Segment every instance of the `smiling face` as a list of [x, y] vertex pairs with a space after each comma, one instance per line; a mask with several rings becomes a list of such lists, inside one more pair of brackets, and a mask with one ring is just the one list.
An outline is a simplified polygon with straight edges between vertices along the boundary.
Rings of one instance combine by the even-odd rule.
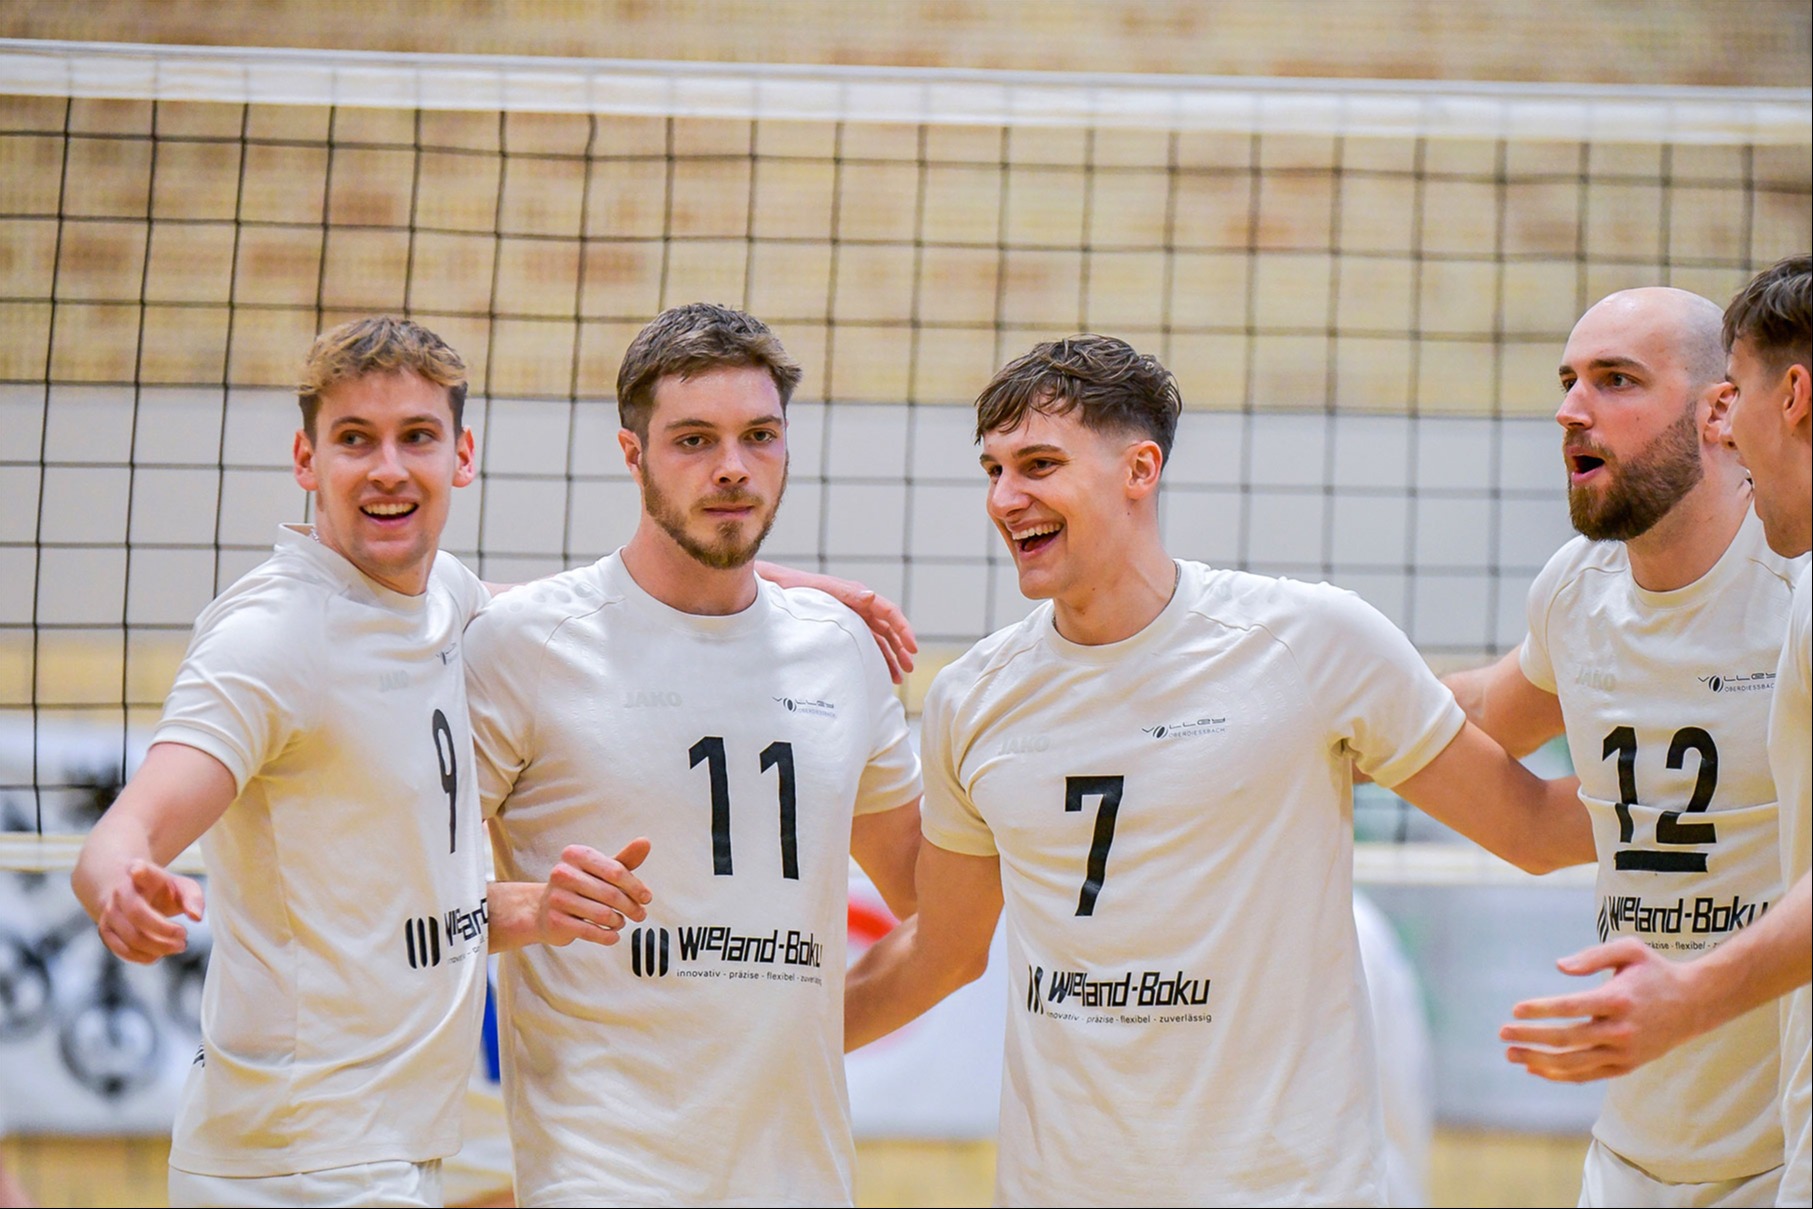
[[411, 371], [374, 373], [340, 382], [322, 393], [311, 437], [298, 430], [292, 451], [297, 484], [315, 494], [315, 533], [318, 539], [383, 586], [411, 596], [424, 592], [448, 515], [452, 488], [468, 485], [476, 475], [471, 430], [456, 430], [447, 388], [430, 382]]
[[1717, 340], [1704, 309], [1716, 316], [1713, 305], [1673, 290], [1637, 290], [1614, 295], [1587, 311], [1570, 336], [1559, 371], [1564, 398], [1555, 418], [1563, 427], [1570, 516], [1576, 530], [1591, 539], [1627, 541], [1643, 535], [1672, 510], [1702, 479], [1701, 425], [1723, 383], [1707, 381], [1711, 341]]
[[628, 463], [642, 488], [644, 512], [678, 548], [700, 565], [716, 570], [738, 569], [753, 560], [772, 525], [786, 484], [787, 464], [784, 410], [771, 373], [761, 366], [739, 366], [711, 370], [687, 379], [670, 375], [657, 382], [646, 441], [627, 428], [618, 435]]
[[1142, 510], [1156, 484], [1160, 455], [1156, 443], [1132, 433], [1086, 428], [1075, 410], [1059, 415], [1031, 408], [1015, 428], [986, 432], [980, 462], [990, 481], [986, 508], [1014, 559], [1021, 592], [1029, 599], [1053, 599], [1075, 605], [1102, 591], [1121, 573], [1127, 553], [1137, 547]]

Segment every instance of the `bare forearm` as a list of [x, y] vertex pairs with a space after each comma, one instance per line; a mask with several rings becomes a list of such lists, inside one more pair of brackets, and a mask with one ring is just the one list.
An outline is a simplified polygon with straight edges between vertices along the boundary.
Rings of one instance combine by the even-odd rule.
[[1441, 682], [1448, 687], [1470, 721], [1512, 755], [1521, 758], [1563, 731], [1563, 720], [1557, 696], [1536, 687], [1524, 674], [1515, 649], [1489, 666], [1444, 675]]
[[76, 895], [91, 919], [99, 920], [102, 909], [102, 897], [107, 887], [120, 880], [135, 860], [154, 861], [149, 834], [140, 819], [125, 813], [108, 813], [97, 822], [82, 846], [71, 880]]
[[904, 922], [866, 952], [847, 972], [845, 984], [845, 1047], [846, 1053], [876, 1040], [911, 1022], [962, 986], [977, 979], [986, 967], [986, 950], [979, 963], [938, 961], [919, 938], [917, 917]]
[[1690, 990], [1696, 1009], [1697, 1032], [1705, 1032], [1813, 981], [1813, 893], [1805, 874], [1763, 916], [1684, 968], [1691, 973]]
[[1578, 800], [1578, 783], [1573, 777], [1546, 782], [1522, 766], [1478, 728], [1468, 724], [1427, 767], [1394, 788], [1417, 807], [1526, 871], [1539, 874], [1570, 865], [1590, 862], [1595, 857], [1589, 816]]

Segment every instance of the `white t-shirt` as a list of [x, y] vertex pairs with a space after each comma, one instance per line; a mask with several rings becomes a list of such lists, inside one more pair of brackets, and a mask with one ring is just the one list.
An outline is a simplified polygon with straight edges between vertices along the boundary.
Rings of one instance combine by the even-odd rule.
[[460, 648], [461, 630], [487, 597], [482, 584], [451, 555], [438, 555], [425, 593], [411, 598], [383, 588], [299, 528], [285, 527], [272, 557], [224, 592], [201, 615], [152, 742], [178, 742], [215, 756], [235, 777], [239, 796], [202, 840], [213, 945], [203, 993], [202, 1046], [179, 1106], [170, 1163], [200, 1175], [267, 1177], [384, 1160], [429, 1161], [457, 1150], [462, 1097], [479, 1039], [485, 977], [486, 889]]
[[1380, 1096], [1352, 907], [1352, 760], [1378, 782], [1391, 786], [1423, 769], [1460, 731], [1464, 715], [1401, 633], [1358, 597], [1336, 589], [1181, 563], [1174, 599], [1141, 633], [1114, 645], [1077, 646], [1057, 634], [1050, 603], [980, 643], [937, 677], [923, 715], [926, 838], [946, 850], [1001, 859], [1011, 993], [999, 1139], [997, 1199], [1001, 1204], [1381, 1204], [1385, 1193]]
[[[1573, 539], [1552, 558], [1531, 587], [1521, 667], [1533, 685], [1558, 695], [1583, 802], [1591, 815], [1599, 861], [1597, 922], [1600, 939], [1634, 935], [1672, 959], [1693, 958], [1757, 917], [1781, 894], [1778, 808], [1766, 750], [1768, 716], [1796, 562], [1770, 552], [1759, 521], [1751, 513], [1717, 563], [1695, 583], [1671, 592], [1648, 592], [1634, 582], [1624, 544]], [[1594, 1135], [1616, 1154], [1665, 1182], [1721, 1182], [1765, 1171], [1780, 1163], [1782, 1143], [1776, 1103], [1778, 1011], [1770, 1004], [1610, 1082]]]
[[[1787, 638], [1779, 660], [1769, 733], [1769, 761], [1782, 804], [1781, 851], [1783, 886], [1791, 886], [1808, 872], [1813, 850], [1813, 702], [1813, 583], [1813, 574], [1803, 567], [1794, 589]], [[1782, 1118], [1788, 1163], [1782, 1182], [1780, 1205], [1806, 1204], [1813, 1195], [1813, 996], [1804, 984], [1789, 995], [1782, 1008]]]
[[472, 624], [467, 642], [481, 801], [499, 816], [498, 873], [507, 880], [545, 878], [567, 844], [584, 843], [608, 854], [640, 834], [654, 845], [640, 875], [654, 893], [647, 920], [612, 948], [583, 944], [506, 954], [501, 964], [502, 1046], [519, 1196], [524, 1203], [847, 1204], [853, 1196], [853, 1153], [842, 1054], [842, 996], [852, 815], [903, 807], [919, 797], [919, 770], [901, 708], [874, 640], [854, 615], [821, 593], [762, 585], [753, 605], [733, 616], [695, 616], [671, 609], [642, 591], [615, 556], [503, 595]]

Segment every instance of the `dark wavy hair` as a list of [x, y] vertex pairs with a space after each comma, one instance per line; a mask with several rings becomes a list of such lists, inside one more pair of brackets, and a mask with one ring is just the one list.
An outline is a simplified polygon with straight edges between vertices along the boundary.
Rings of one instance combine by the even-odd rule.
[[1804, 253], [1787, 257], [1757, 275], [1733, 297], [1724, 314], [1722, 338], [1727, 353], [1740, 338], [1748, 342], [1760, 362], [1781, 373], [1794, 363], [1813, 368], [1813, 257]]
[[1173, 375], [1153, 356], [1140, 353], [1118, 338], [1093, 334], [1082, 334], [1041, 344], [1001, 369], [978, 396], [975, 439], [980, 442], [989, 432], [1008, 431], [1020, 425], [1031, 410], [1058, 417], [1075, 412], [1082, 424], [1093, 430], [1142, 434], [1157, 443], [1168, 462], [1183, 404]]

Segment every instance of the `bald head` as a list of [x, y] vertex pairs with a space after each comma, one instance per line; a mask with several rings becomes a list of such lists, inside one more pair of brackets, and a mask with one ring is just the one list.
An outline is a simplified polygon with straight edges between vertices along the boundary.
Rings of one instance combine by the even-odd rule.
[[[1628, 347], [1626, 355], [1658, 370], [1671, 364], [1682, 370], [1687, 388], [1696, 393], [1725, 379], [1725, 353], [1722, 336], [1723, 312], [1716, 303], [1691, 292], [1670, 287], [1644, 287], [1615, 292], [1588, 309], [1575, 326], [1575, 336], [1586, 334], [1595, 348]], [[1575, 339], [1569, 338], [1570, 351], [1575, 347]]]

